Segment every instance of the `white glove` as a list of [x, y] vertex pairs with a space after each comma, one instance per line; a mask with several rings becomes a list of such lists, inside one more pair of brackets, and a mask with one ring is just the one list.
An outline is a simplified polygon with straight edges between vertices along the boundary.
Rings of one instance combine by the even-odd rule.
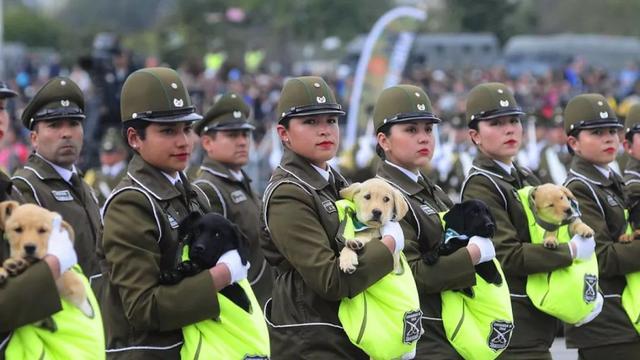
[[394, 239], [395, 245], [395, 249], [394, 253], [399, 254], [403, 250], [404, 246], [404, 235], [401, 227], [398, 221], [389, 221], [380, 229], [382, 238], [386, 235], [390, 236]]
[[469, 240], [468, 245], [473, 244], [477, 246], [480, 251], [480, 259], [478, 262], [478, 264], [490, 261], [495, 258], [495, 249], [492, 241], [488, 238], [477, 236], [472, 236]]
[[576, 327], [582, 326], [583, 325], [593, 320], [598, 315], [599, 315], [602, 310], [604, 300], [602, 295], [598, 291], [597, 296], [595, 302], [595, 306], [591, 313], [574, 325]]
[[225, 264], [229, 270], [231, 278], [230, 284], [232, 284], [247, 278], [248, 271], [250, 267], [250, 263], [248, 261], [246, 265], [243, 265], [238, 251], [234, 249], [226, 252], [220, 257], [216, 264], [217, 265], [221, 264]]
[[[593, 236], [586, 238], [579, 235], [574, 235], [570, 241], [570, 246], [571, 254], [573, 259], [589, 260], [594, 253], [595, 249], [595, 241]], [[575, 251], [573, 250], [575, 246]]]
[[77, 255], [72, 242], [66, 229], [62, 228], [61, 225], [62, 219], [60, 215], [56, 215], [53, 219], [52, 224], [52, 230], [48, 240], [48, 248], [47, 255], [55, 256], [58, 260], [60, 265], [60, 274], [61, 274], [68, 270], [78, 262]]

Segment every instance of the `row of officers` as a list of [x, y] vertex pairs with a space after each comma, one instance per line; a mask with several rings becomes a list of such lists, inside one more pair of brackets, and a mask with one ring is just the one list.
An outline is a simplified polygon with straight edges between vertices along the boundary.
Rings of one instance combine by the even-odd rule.
[[[358, 268], [352, 275], [339, 270], [341, 223], [335, 204], [348, 181], [327, 163], [337, 154], [339, 139], [338, 117], [345, 114], [326, 82], [320, 77], [291, 78], [284, 85], [277, 109], [277, 132], [285, 150], [279, 166], [274, 171], [262, 201], [257, 198], [242, 167], [248, 160], [249, 108], [238, 94], [223, 94], [203, 117], [197, 114], [177, 73], [167, 68], [145, 68], [131, 74], [122, 88], [121, 109], [124, 143], [135, 153], [127, 165], [113, 159], [103, 172], [126, 172], [113, 191], [104, 191], [105, 205], [99, 209], [99, 193], [80, 179], [75, 164], [81, 150], [85, 100], [79, 88], [68, 78], [54, 78], [42, 87], [24, 111], [21, 122], [30, 130], [34, 151], [26, 165], [10, 178], [2, 173], [0, 199], [34, 203], [61, 214], [75, 229], [74, 245], [64, 231], [52, 234], [47, 256], [0, 285], [0, 359], [23, 359], [34, 355], [56, 359], [83, 334], [59, 314], [71, 311], [59, 295], [54, 281], [78, 262], [99, 303], [105, 336], [68, 359], [176, 359], [180, 358], [369, 359], [367, 349], [345, 333], [341, 303], [367, 292], [392, 272], [394, 254], [404, 253], [419, 296], [418, 319], [404, 319], [405, 335], [418, 330], [418, 336], [407, 341], [414, 349], [399, 357], [427, 359], [551, 359], [550, 348], [561, 322], [533, 304], [526, 290], [530, 275], [559, 271], [593, 256], [597, 257], [599, 281], [588, 322], [564, 326], [568, 347], [577, 348], [581, 359], [639, 359], [640, 328], [621, 301], [630, 275], [640, 271], [640, 241], [618, 242], [630, 223], [634, 230], [640, 223], [640, 106], [631, 110], [624, 125], [624, 146], [630, 158], [623, 178], [608, 166], [618, 154], [620, 123], [604, 98], [596, 94], [581, 94], [570, 101], [564, 111], [563, 125], [572, 162], [565, 183], [577, 200], [583, 221], [596, 231], [593, 238], [574, 237], [554, 248], [546, 248], [529, 234], [530, 222], [517, 190], [541, 184], [539, 179], [516, 159], [523, 137], [522, 112], [509, 88], [499, 83], [480, 84], [468, 94], [465, 124], [477, 152], [465, 180], [460, 185], [461, 200], [482, 200], [491, 210], [497, 227], [493, 238], [473, 237], [467, 245], [431, 264], [424, 260], [445, 235], [440, 214], [454, 206], [448, 195], [422, 172], [435, 155], [434, 127], [443, 121], [433, 112], [427, 93], [412, 85], [396, 85], [381, 92], [373, 113], [380, 162], [375, 175], [400, 192], [409, 209], [407, 216], [382, 230], [381, 241], [371, 241], [358, 251]], [[174, 268], [184, 252], [179, 225], [189, 213], [219, 212], [239, 226], [250, 242], [250, 264], [244, 263], [235, 249], [224, 254], [216, 265], [170, 286], [159, 283], [160, 273]], [[453, 339], [444, 295], [475, 287], [477, 300], [484, 292], [475, 265], [497, 263], [508, 297], [487, 301], [509, 309], [509, 319], [491, 322], [484, 337]], [[229, 284], [251, 284], [251, 315], [232, 305], [219, 292]], [[196, 181], [191, 182], [183, 175], [193, 148], [191, 132], [199, 134], [206, 156]], [[384, 329], [371, 329], [362, 324], [360, 337], [375, 336], [384, 344], [388, 336]], [[454, 328], [466, 331], [475, 311], [472, 305]], [[12, 251], [4, 238], [0, 247], [0, 259], [7, 259]], [[2, 86], [0, 103], [16, 94]], [[383, 301], [392, 302], [403, 294], [388, 294]], [[2, 112], [0, 124], [7, 127], [6, 112]], [[464, 299], [465, 306], [474, 303], [474, 296]], [[94, 173], [92, 183], [103, 181]]]

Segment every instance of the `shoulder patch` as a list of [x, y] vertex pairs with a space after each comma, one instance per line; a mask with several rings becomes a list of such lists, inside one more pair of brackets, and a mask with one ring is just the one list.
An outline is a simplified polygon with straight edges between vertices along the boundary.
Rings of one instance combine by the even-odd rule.
[[52, 190], [51, 192], [53, 196], [57, 201], [62, 202], [67, 202], [75, 200], [69, 190]]

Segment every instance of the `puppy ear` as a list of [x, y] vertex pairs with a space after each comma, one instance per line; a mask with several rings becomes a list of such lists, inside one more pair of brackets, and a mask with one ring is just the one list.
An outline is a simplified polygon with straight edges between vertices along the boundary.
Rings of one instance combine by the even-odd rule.
[[463, 202], [453, 205], [449, 210], [443, 217], [444, 222], [446, 228], [451, 228], [460, 230], [464, 229], [464, 223], [465, 219], [464, 212], [465, 203], [468, 202]]
[[178, 237], [180, 241], [184, 241], [187, 236], [191, 231], [198, 221], [202, 216], [199, 212], [190, 212], [180, 223], [178, 229]]
[[398, 189], [393, 188], [394, 208], [394, 214], [393, 219], [397, 221], [401, 219], [407, 214], [408, 210], [408, 205], [402, 193]]
[[531, 191], [530, 196], [532, 200], [536, 200], [535, 199], [536, 192], [538, 188], [537, 185], [535, 188], [534, 186], [532, 190]]
[[75, 243], [75, 232], [72, 226], [67, 222], [63, 220], [61, 223], [61, 227], [67, 231], [69, 235], [69, 237], [73, 244], [74, 241]]
[[6, 221], [14, 210], [20, 205], [17, 201], [4, 201], [0, 203], [0, 229], [4, 230]]
[[361, 183], [357, 182], [356, 182], [354, 183], [353, 183], [349, 186], [339, 191], [340, 195], [343, 199], [352, 200], [353, 200], [354, 196], [360, 191], [361, 187]]
[[575, 197], [569, 189], [563, 186], [560, 186], [560, 188], [565, 195], [571, 200], [574, 200], [575, 202], [576, 198]]

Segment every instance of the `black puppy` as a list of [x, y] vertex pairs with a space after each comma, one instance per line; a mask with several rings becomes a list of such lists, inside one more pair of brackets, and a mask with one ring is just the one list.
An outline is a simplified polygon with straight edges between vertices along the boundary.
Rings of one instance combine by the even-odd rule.
[[[456, 204], [444, 215], [443, 219], [445, 223], [445, 235], [438, 246], [433, 251], [426, 254], [423, 258], [426, 263], [431, 264], [437, 262], [438, 257], [449, 255], [461, 248], [467, 246], [469, 239], [473, 236], [479, 236], [489, 238], [493, 237], [496, 229], [495, 220], [489, 208], [483, 201], [477, 200], [468, 200], [461, 203]], [[493, 261], [489, 261], [475, 266], [476, 273], [489, 283], [498, 284], [502, 284], [502, 279]], [[462, 290], [468, 295], [473, 296], [471, 288]]]
[[[246, 265], [249, 257], [249, 245], [246, 237], [237, 226], [219, 214], [209, 213], [202, 215], [196, 212], [192, 212], [179, 224], [179, 240], [189, 247], [189, 260], [180, 262], [175, 268], [161, 273], [160, 278], [160, 284], [176, 284], [185, 277], [191, 276], [215, 266], [219, 258], [227, 251], [236, 249], [240, 256], [242, 263]], [[225, 296], [246, 311], [250, 311], [250, 303], [248, 297], [240, 286], [235, 283], [222, 289], [220, 293]]]

